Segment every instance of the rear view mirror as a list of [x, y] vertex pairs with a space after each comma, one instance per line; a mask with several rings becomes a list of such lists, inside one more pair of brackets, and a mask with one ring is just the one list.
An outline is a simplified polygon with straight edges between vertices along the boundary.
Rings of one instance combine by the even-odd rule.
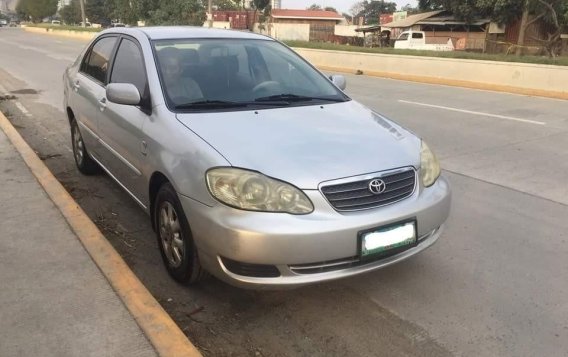
[[330, 79], [339, 89], [344, 90], [346, 89], [346, 80], [344, 76], [335, 74], [336, 75], [332, 75], [329, 77]]
[[135, 106], [140, 105], [141, 99], [140, 94], [137, 88], [133, 84], [127, 83], [109, 83], [106, 88], [106, 96], [109, 101], [118, 104]]

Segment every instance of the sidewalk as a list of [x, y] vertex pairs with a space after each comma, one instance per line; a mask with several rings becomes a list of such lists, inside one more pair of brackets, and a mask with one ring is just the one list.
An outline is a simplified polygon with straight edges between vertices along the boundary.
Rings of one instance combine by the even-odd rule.
[[0, 258], [0, 356], [157, 356], [156, 352], [138, 325], [68, 225], [61, 213], [47, 195], [1, 129], [0, 131]]

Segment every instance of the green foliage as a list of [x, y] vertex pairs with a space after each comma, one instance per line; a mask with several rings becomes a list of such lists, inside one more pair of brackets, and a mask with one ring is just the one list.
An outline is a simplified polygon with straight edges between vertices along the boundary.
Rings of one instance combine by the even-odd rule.
[[515, 62], [553, 65], [568, 66], [568, 57], [561, 57], [553, 58], [538, 56], [517, 56], [501, 54], [487, 54], [456, 51], [444, 52], [428, 51], [406, 50], [390, 48], [373, 48], [343, 45], [338, 45], [330, 43], [320, 42], [294, 41], [284, 41], [288, 46], [292, 47], [307, 48], [353, 52], [371, 53], [414, 56], [431, 57], [452, 58], [478, 60], [509, 62]]
[[270, 2], [270, 0], [253, 0], [252, 4], [254, 9], [256, 10], [263, 11], [269, 6]]
[[111, 15], [106, 4], [106, 0], [87, 0], [85, 3], [85, 12], [86, 16], [91, 23], [96, 23], [106, 25], [110, 23]]
[[397, 10], [397, 6], [395, 2], [375, 1], [370, 1], [366, 0], [354, 4], [350, 10], [352, 14], [356, 17], [365, 17], [365, 24], [378, 24], [379, 20], [380, 14], [391, 13], [395, 12]]
[[203, 5], [199, 0], [158, 0], [156, 9], [149, 11], [150, 16], [146, 21], [151, 25], [189, 25], [202, 26], [206, 17]]
[[230, 11], [239, 10], [241, 7], [240, 1], [230, 0], [213, 0], [213, 7], [218, 9], [219, 10], [223, 10]]
[[107, 0], [106, 5], [106, 10], [113, 21], [117, 21], [132, 25], [136, 24], [139, 18], [137, 5], [139, 1], [137, 0], [129, 1], [131, 0]]
[[79, 0], [72, 0], [69, 5], [62, 8], [59, 13], [64, 23], [68, 25], [73, 24], [77, 24], [82, 21]]
[[31, 18], [33, 22], [41, 22], [42, 19], [55, 15], [57, 10], [57, 6], [58, 0], [20, 0], [16, 8], [16, 10], [20, 18]]
[[331, 11], [337, 13], [339, 13], [336, 8], [329, 6], [328, 6], [323, 9], [326, 11]]
[[322, 10], [322, 9], [321, 5], [315, 3], [306, 8], [308, 10], [316, 10], [314, 11]]

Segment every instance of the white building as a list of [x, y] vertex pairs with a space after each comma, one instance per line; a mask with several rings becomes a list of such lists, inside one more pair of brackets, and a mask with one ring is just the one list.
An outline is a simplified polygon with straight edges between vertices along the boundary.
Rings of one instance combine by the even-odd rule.
[[271, 3], [272, 9], [281, 9], [281, 0], [271, 0]]

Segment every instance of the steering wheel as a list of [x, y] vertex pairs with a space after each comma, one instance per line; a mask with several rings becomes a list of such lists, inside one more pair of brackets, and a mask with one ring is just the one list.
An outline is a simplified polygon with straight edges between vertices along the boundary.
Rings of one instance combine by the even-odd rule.
[[258, 84], [252, 88], [252, 92], [255, 94], [261, 91], [266, 91], [270, 93], [270, 92], [274, 91], [274, 93], [278, 93], [280, 91], [281, 87], [280, 83], [275, 81], [265, 81]]

